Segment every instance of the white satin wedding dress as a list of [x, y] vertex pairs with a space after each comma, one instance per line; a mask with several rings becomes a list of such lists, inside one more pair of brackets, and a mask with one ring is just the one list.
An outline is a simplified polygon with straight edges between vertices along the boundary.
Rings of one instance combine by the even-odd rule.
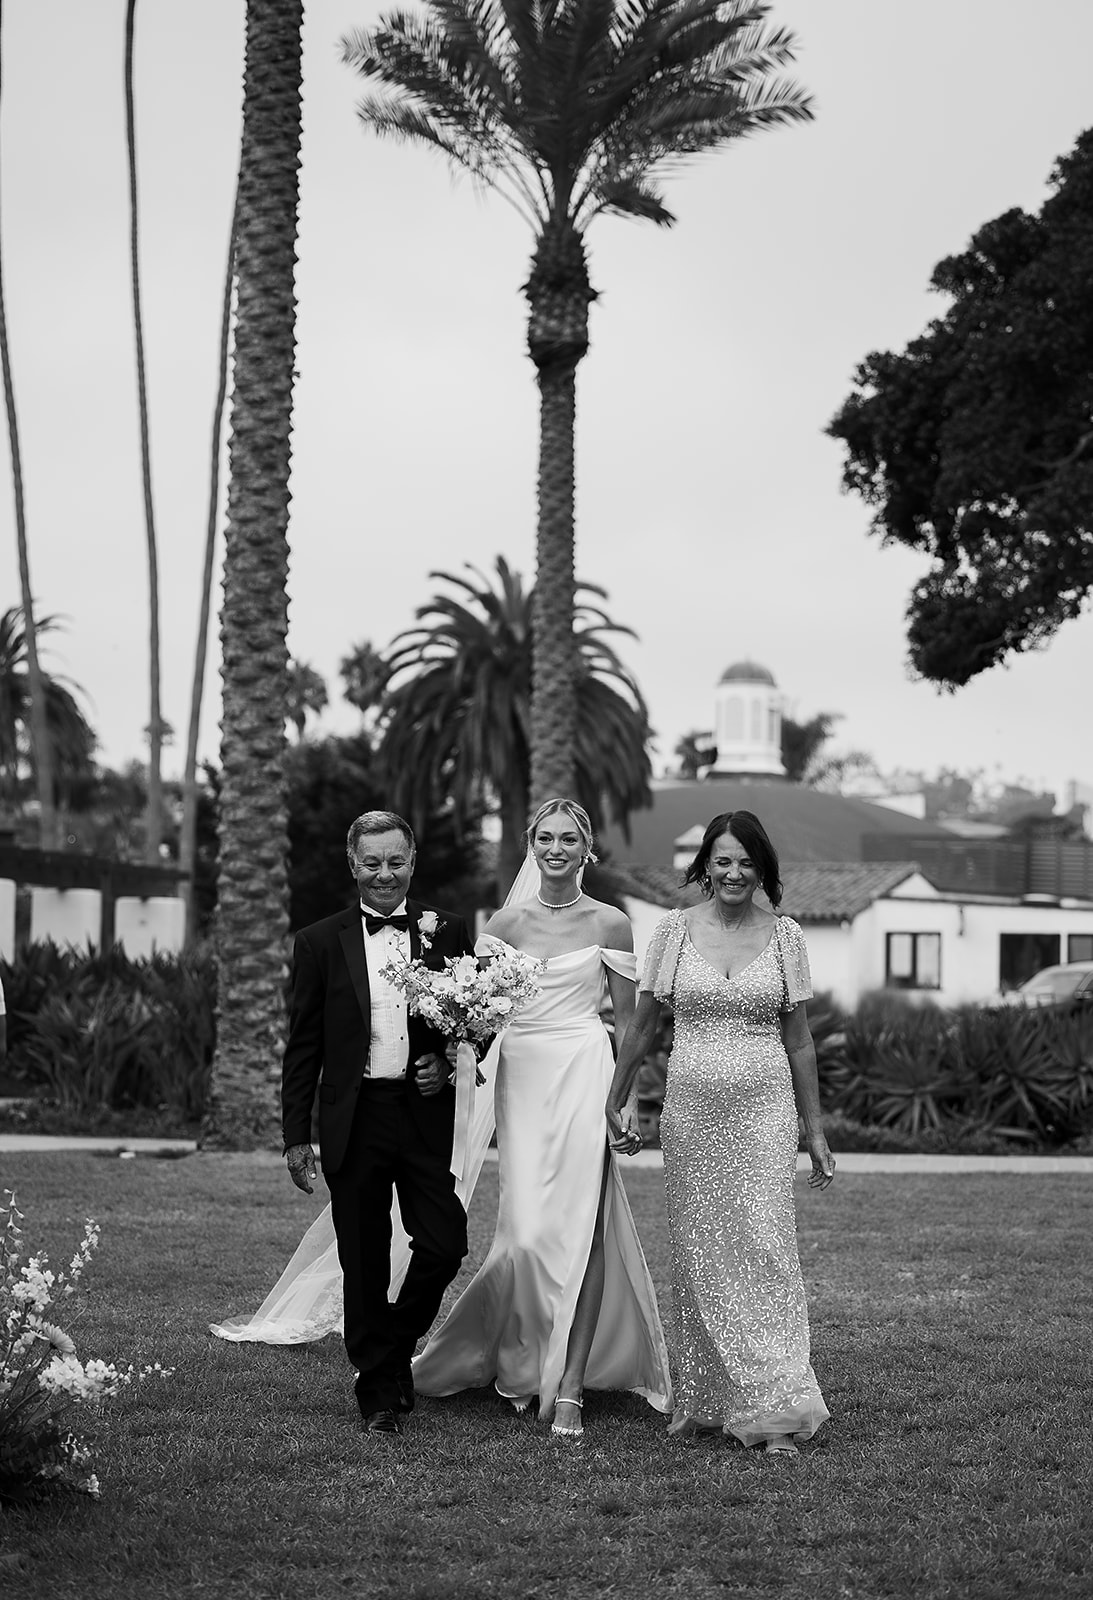
[[[615, 1158], [608, 1150], [603, 1106], [615, 1065], [609, 1039], [599, 1015], [605, 996], [605, 966], [633, 979], [634, 954], [591, 946], [547, 959], [539, 995], [502, 1034], [495, 1097], [499, 1159], [498, 1219], [493, 1243], [482, 1266], [413, 1364], [415, 1388], [425, 1395], [444, 1395], [493, 1383], [500, 1394], [515, 1400], [537, 1395], [544, 1417], [552, 1412], [564, 1367], [574, 1312], [590, 1254], [606, 1161], [608, 1165], [604, 1212], [604, 1295], [585, 1376], [586, 1388], [636, 1391], [662, 1412], [672, 1407], [668, 1357], [653, 1289]], [[502, 942], [484, 937], [478, 951], [487, 955]]]
[[[496, 1121], [499, 1165], [498, 1220], [493, 1244], [481, 1267], [414, 1363], [414, 1387], [424, 1395], [445, 1395], [494, 1383], [500, 1393], [514, 1399], [538, 1394], [542, 1415], [552, 1412], [564, 1364], [573, 1315], [589, 1256], [604, 1170], [608, 1162], [604, 1220], [605, 1281], [601, 1310], [585, 1376], [586, 1388], [637, 1391], [659, 1411], [670, 1412], [672, 1400], [667, 1351], [654, 1293], [616, 1160], [608, 1149], [603, 1108], [614, 1065], [610, 1042], [599, 1015], [605, 998], [605, 966], [633, 979], [636, 961], [632, 953], [591, 946], [548, 959], [539, 997], [510, 1025], [482, 1064], [487, 1083], [477, 1093], [467, 1166], [456, 1192], [468, 1207]], [[341, 1274], [328, 1205], [303, 1239], [272, 1291], [252, 1318], [212, 1325], [211, 1331], [228, 1340], [302, 1344], [342, 1330]], [[390, 1297], [396, 1296], [409, 1261], [408, 1239], [398, 1223], [396, 1204]], [[476, 950], [485, 956], [502, 943], [484, 935]]]

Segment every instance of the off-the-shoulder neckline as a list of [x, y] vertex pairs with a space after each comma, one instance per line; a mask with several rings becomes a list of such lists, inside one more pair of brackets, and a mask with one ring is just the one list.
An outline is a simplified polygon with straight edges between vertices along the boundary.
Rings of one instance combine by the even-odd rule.
[[[622, 950], [617, 947], [609, 947], [595, 943], [567, 951], [559, 952], [552, 956], [535, 958], [548, 962], [565, 958], [573, 955], [586, 953], [591, 950], [629, 956], [634, 956], [634, 952]], [[499, 938], [495, 935], [484, 934], [480, 938], [502, 945], [509, 949], [518, 949], [505, 940]]]

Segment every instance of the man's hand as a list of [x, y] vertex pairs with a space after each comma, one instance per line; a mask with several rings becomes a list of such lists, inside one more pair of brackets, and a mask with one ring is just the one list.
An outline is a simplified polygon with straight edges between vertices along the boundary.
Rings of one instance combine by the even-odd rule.
[[414, 1081], [420, 1092], [427, 1097], [437, 1094], [448, 1081], [450, 1069], [445, 1059], [431, 1052], [418, 1057], [414, 1063]]
[[313, 1194], [312, 1183], [317, 1177], [314, 1151], [310, 1144], [299, 1144], [287, 1148], [286, 1157], [289, 1174], [294, 1184], [305, 1193]]

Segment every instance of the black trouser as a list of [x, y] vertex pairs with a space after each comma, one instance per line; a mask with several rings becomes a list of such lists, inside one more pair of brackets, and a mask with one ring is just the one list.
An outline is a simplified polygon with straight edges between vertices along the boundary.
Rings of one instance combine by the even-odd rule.
[[[358, 1375], [356, 1395], [362, 1414], [398, 1406], [400, 1382], [408, 1384], [413, 1351], [436, 1317], [445, 1290], [467, 1252], [466, 1212], [456, 1195], [450, 1167], [451, 1131], [410, 1082], [399, 1080], [366, 1081], [362, 1084], [346, 1153], [338, 1172], [326, 1178], [331, 1195], [333, 1222], [343, 1276], [345, 1346]], [[392, 1188], [397, 1193], [403, 1225], [412, 1243], [411, 1263], [395, 1303], [389, 1302]]]

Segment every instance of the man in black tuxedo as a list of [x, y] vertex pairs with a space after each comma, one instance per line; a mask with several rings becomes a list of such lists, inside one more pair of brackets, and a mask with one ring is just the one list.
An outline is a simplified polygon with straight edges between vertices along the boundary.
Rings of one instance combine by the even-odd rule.
[[[429, 1328], [467, 1250], [466, 1216], [450, 1174], [455, 1098], [443, 1035], [408, 1013], [403, 993], [380, 975], [384, 965], [421, 956], [430, 967], [473, 950], [465, 921], [407, 898], [417, 852], [408, 823], [392, 812], [373, 811], [356, 818], [348, 832], [347, 853], [361, 903], [305, 928], [295, 935], [289, 1033], [282, 1073], [283, 1137], [289, 1171], [295, 1185], [311, 1194], [315, 1168], [310, 1119], [318, 1085], [320, 1160], [332, 1201], [332, 1217], [344, 1282], [344, 1340], [349, 1357], [358, 1372], [355, 1391], [366, 1431], [394, 1434], [414, 1402], [410, 1363], [417, 1341]], [[411, 1263], [395, 1303], [389, 1303], [392, 1187], [412, 1246]]]

